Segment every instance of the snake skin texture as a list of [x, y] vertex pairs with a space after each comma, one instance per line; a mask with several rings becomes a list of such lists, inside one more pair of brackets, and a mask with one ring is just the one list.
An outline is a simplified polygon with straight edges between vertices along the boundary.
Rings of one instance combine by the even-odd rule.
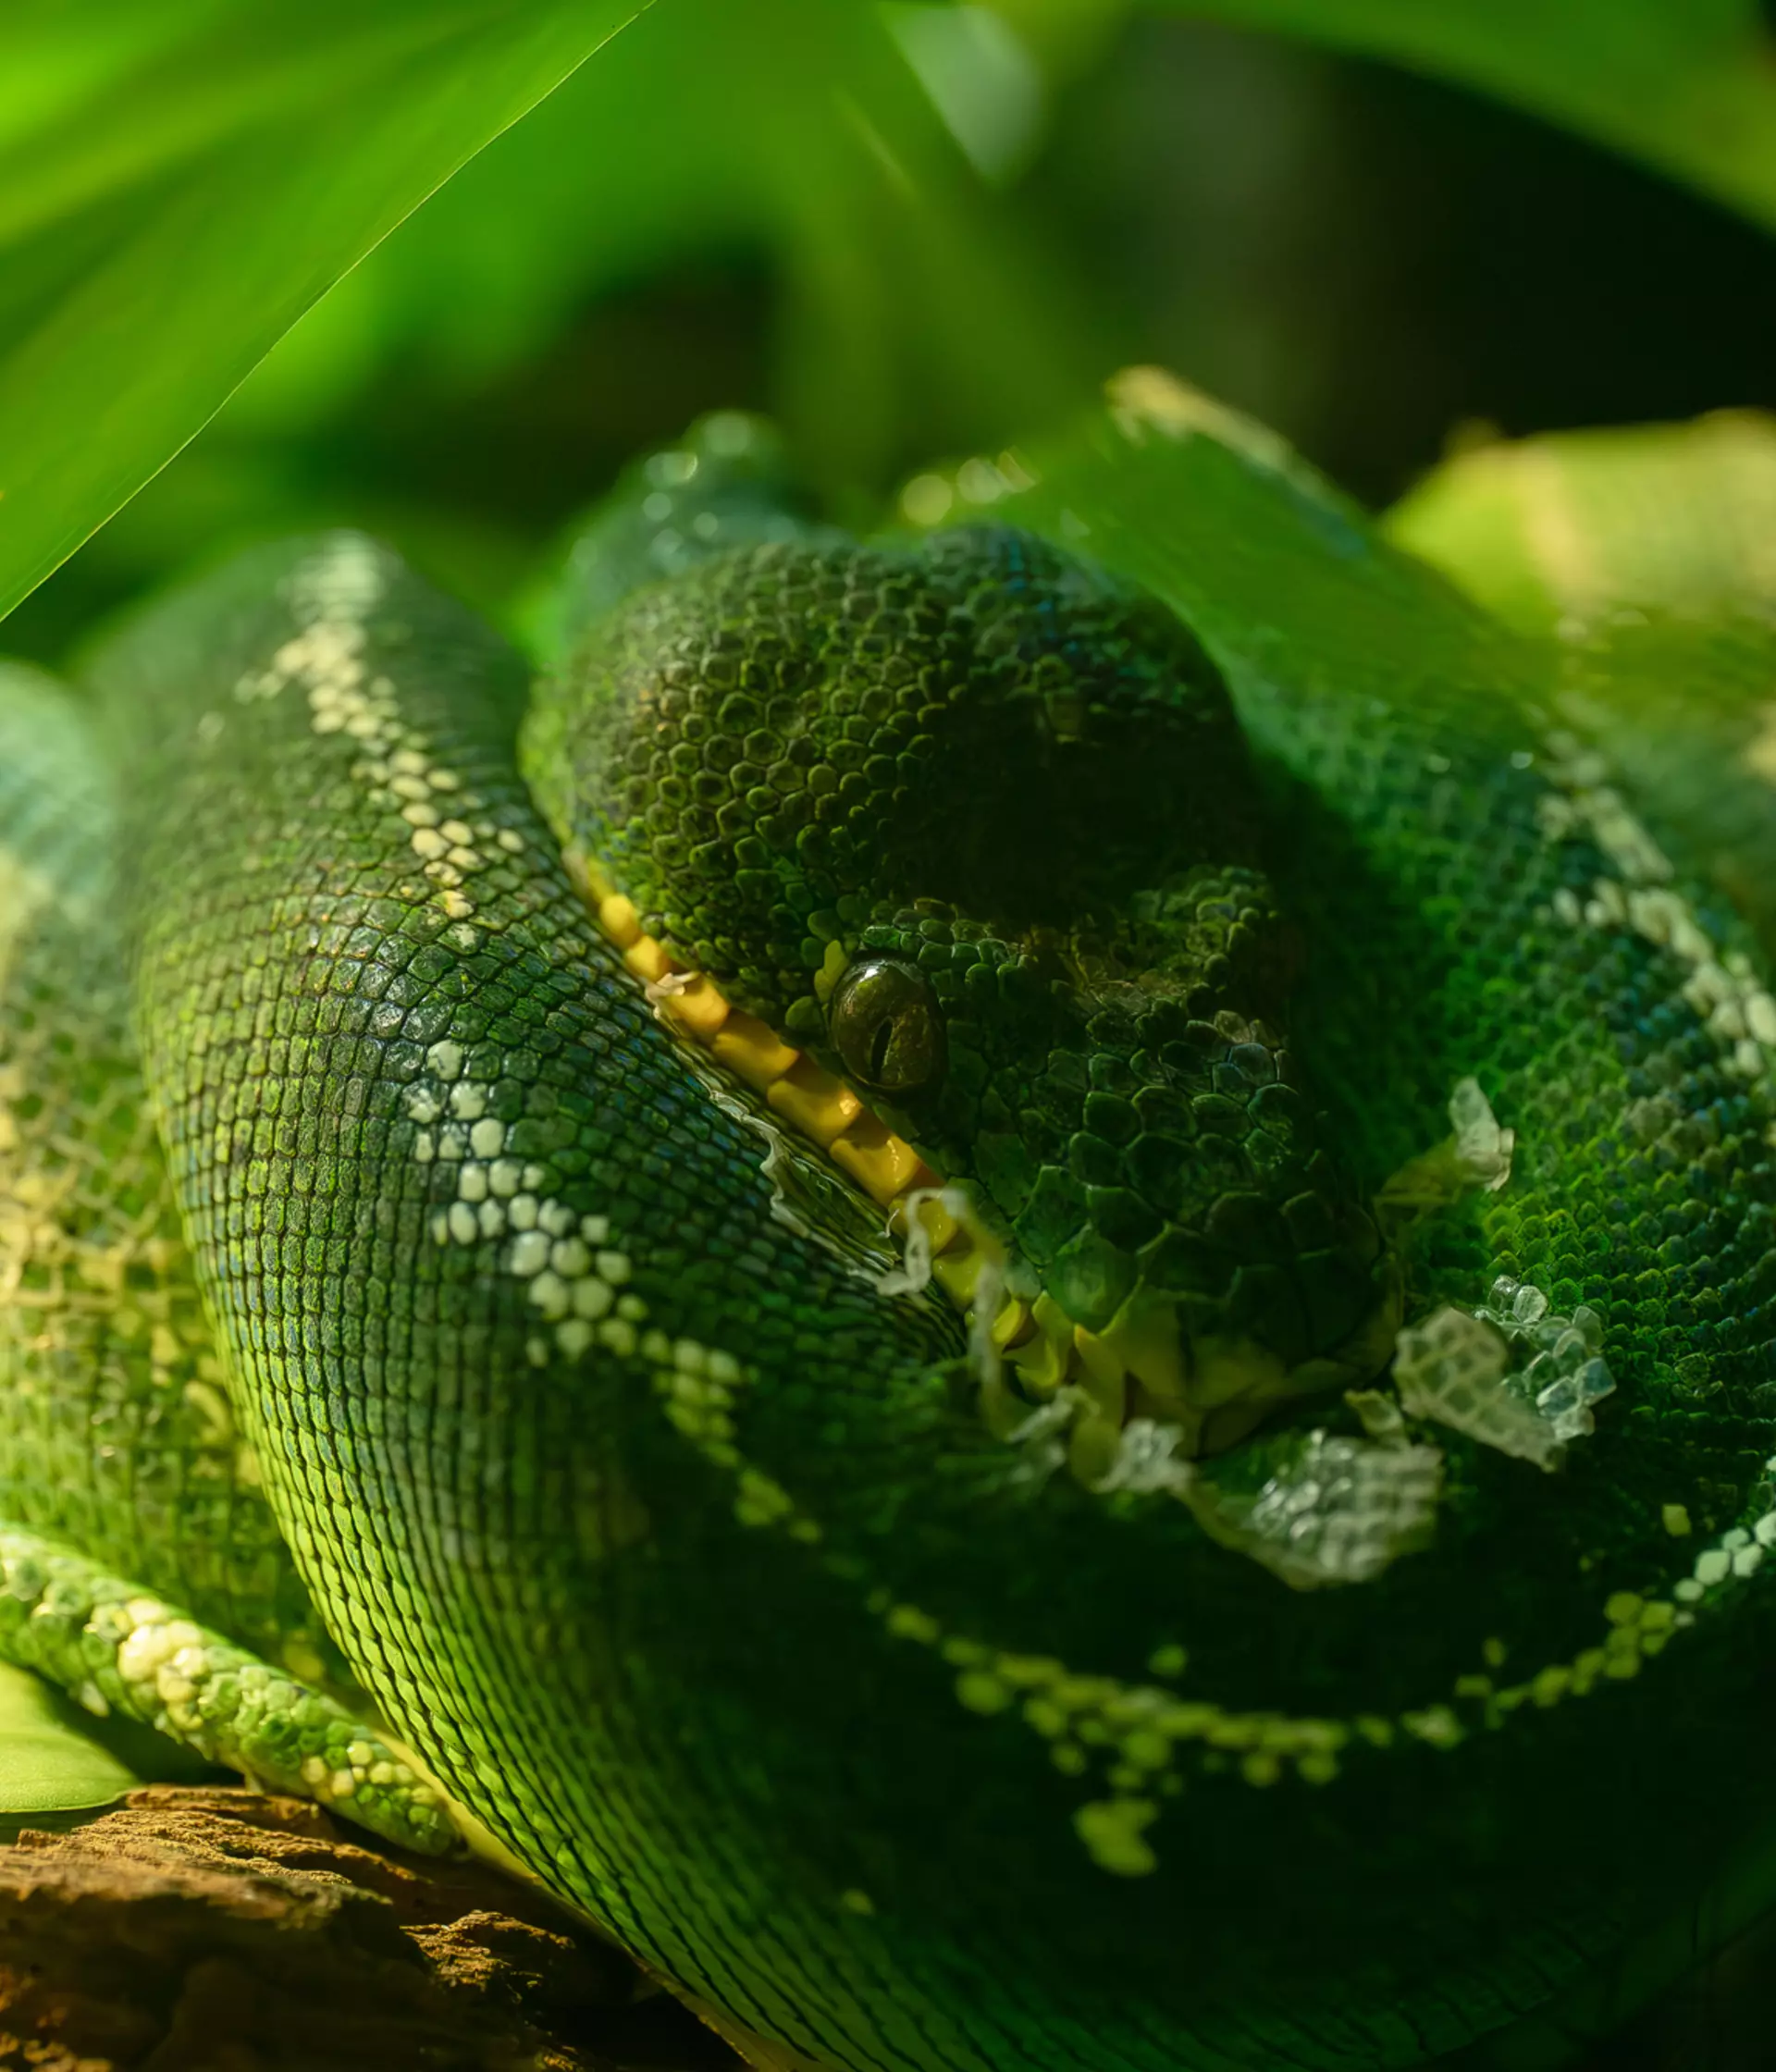
[[[1501, 684], [1276, 668], [1229, 684], [1215, 647], [1125, 579], [1015, 524], [859, 546], [801, 519], [760, 520], [707, 432], [673, 456], [676, 540], [701, 509], [747, 515], [671, 569], [595, 554], [573, 652], [533, 698], [522, 660], [379, 546], [347, 534], [263, 548], [145, 609], [96, 653], [83, 706], [34, 680], [0, 678], [0, 738], [56, 744], [56, 775], [0, 783], [0, 1557], [12, 1596], [0, 1648], [201, 1736], [213, 1713], [334, 1804], [426, 1843], [451, 1801], [771, 2066], [837, 2072], [1204, 2072], [1412, 2066], [1553, 2004], [1576, 2033], [1662, 1937], [1684, 1942], [1727, 1863], [1756, 1878], [1770, 1831], [1767, 1548], [1776, 1543], [1775, 1010], [1756, 939], [1590, 748]], [[930, 1260], [972, 1244], [963, 1300]]]

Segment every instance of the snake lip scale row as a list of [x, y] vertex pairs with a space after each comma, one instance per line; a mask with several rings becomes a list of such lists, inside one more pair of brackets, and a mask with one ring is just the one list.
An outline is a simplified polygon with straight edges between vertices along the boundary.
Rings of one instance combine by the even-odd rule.
[[1776, 1541], [1770, 1446], [1771, 1004], [1756, 944], [1498, 656], [1385, 692], [1307, 667], [1227, 672], [1214, 642], [1125, 580], [1018, 524], [856, 543], [803, 512], [766, 433], [724, 414], [622, 485], [569, 565], [565, 660], [534, 688], [518, 656], [380, 546], [348, 534], [261, 549], [145, 609], [94, 653], [85, 704], [20, 671], [0, 683], [0, 1653], [419, 1847], [447, 1844], [451, 1806], [699, 2006], [760, 2066], [858, 2072], [1409, 2066], [1626, 1975], [1744, 1844], [1754, 1883], [1769, 1815], [1764, 1550]]

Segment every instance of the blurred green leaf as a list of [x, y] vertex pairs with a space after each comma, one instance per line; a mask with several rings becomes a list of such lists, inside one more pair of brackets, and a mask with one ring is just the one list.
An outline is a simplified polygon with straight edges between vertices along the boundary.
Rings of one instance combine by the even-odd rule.
[[1532, 632], [1588, 628], [1622, 608], [1696, 618], [1776, 607], [1776, 418], [1756, 412], [1720, 412], [1691, 423], [1575, 431], [1482, 446], [1446, 461], [1387, 514], [1385, 527], [1393, 540], [1440, 568], [1488, 609]]
[[11, 1665], [0, 1664], [0, 1825], [7, 1816], [78, 1809], [107, 1805], [146, 1780], [91, 1733], [76, 1708], [35, 1676]]
[[1491, 92], [1689, 182], [1770, 228], [1776, 228], [1776, 49], [1757, 0], [1158, 0], [1169, 11], [1309, 38]]
[[[244, 429], [296, 427], [398, 365], [449, 397], [540, 351], [590, 304], [693, 262], [740, 255], [769, 268], [777, 290], [773, 409], [786, 423], [805, 465], [835, 493], [882, 482], [928, 440], [965, 447], [991, 427], [1054, 419], [1107, 360], [1090, 298], [969, 161], [871, 0], [671, 0], [484, 154], [298, 327], [245, 388], [226, 424]], [[1021, 111], [998, 105], [1030, 85], [1000, 51], [973, 79], [976, 123], [1011, 122]]]
[[22, 0], [0, 17], [0, 614], [8, 610], [187, 442], [290, 323], [465, 160], [529, 108], [636, 12], [637, 0], [104, 0], [76, 8], [60, 0]]

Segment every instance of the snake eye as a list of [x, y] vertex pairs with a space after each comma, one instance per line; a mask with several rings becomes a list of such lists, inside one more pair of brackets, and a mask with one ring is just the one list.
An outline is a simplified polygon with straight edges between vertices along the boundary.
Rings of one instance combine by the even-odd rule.
[[899, 1096], [928, 1087], [942, 1075], [947, 1058], [943, 1015], [928, 979], [916, 966], [889, 959], [868, 957], [852, 965], [840, 979], [830, 1002], [828, 1030], [849, 1076], [865, 1087]]

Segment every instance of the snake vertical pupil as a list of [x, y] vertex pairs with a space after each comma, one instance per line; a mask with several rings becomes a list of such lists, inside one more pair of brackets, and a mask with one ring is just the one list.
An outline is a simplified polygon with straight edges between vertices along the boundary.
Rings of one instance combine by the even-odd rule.
[[870, 957], [852, 966], [835, 986], [829, 1011], [830, 1034], [849, 1076], [870, 1089], [891, 1094], [906, 1094], [927, 1087], [942, 1075], [947, 1052], [942, 1013], [927, 977], [914, 966], [890, 959]]

